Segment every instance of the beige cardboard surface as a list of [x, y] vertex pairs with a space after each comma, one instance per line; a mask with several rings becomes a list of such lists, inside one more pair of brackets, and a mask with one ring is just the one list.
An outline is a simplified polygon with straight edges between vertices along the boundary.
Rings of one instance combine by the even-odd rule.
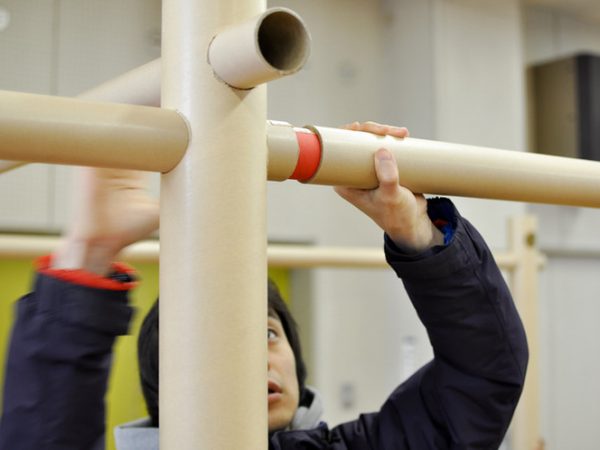
[[297, 164], [299, 156], [299, 146], [294, 129], [290, 124], [285, 122], [267, 121], [267, 133], [268, 159], [268, 166], [267, 168], [269, 181], [283, 181], [289, 179], [293, 173]]
[[390, 137], [380, 137], [372, 134], [324, 127], [313, 127], [320, 137], [323, 155], [319, 170], [308, 183], [369, 188], [377, 186], [373, 163], [373, 155], [376, 150], [383, 147], [390, 149], [394, 154], [398, 163], [401, 184], [418, 193], [460, 196], [594, 207], [600, 207], [600, 162], [496, 149], [409, 138], [402, 140]]
[[17, 168], [20, 167], [25, 164], [24, 162], [16, 161], [11, 161], [1, 160], [0, 163], [0, 174], [4, 173]]
[[260, 0], [235, 1], [163, 0], [162, 75], [162, 107], [180, 111], [190, 123], [191, 137], [189, 148], [181, 162], [173, 171], [162, 176], [161, 188], [160, 361], [160, 447], [166, 449], [189, 450], [207, 449], [216, 450], [246, 449], [263, 450], [267, 449], [267, 368], [266, 157], [266, 89], [261, 87], [248, 91], [236, 91], [216, 79], [205, 58], [198, 57], [196, 49], [207, 49], [212, 37], [227, 26], [242, 22], [261, 13], [266, 5]]
[[273, 8], [245, 22], [230, 27], [218, 33], [210, 43], [208, 58], [216, 76], [232, 87], [240, 89], [250, 89], [260, 84], [292, 74], [301, 69], [308, 58], [310, 45], [310, 38], [303, 21], [297, 14], [287, 8]]
[[149, 107], [96, 102], [42, 95], [0, 91], [0, 128], [2, 136], [0, 143], [0, 158], [8, 160], [120, 168], [128, 168], [152, 171], [169, 171], [180, 159], [187, 146], [188, 134], [186, 123], [176, 112]]
[[[358, 247], [341, 247], [283, 244], [273, 244], [268, 246], [267, 251], [268, 263], [270, 267], [295, 268], [336, 267], [374, 268], [388, 268], [382, 248]], [[59, 243], [59, 237], [4, 234], [0, 234], [0, 257], [7, 259], [30, 259], [52, 253], [57, 247]], [[120, 256], [122, 260], [134, 263], [158, 262], [159, 256], [159, 242], [156, 240], [140, 241], [126, 248]], [[518, 255], [512, 251], [494, 251], [494, 258], [501, 269], [506, 270], [512, 270], [517, 264]], [[541, 256], [538, 260], [538, 265], [543, 265], [545, 261]]]
[[79, 98], [91, 100], [151, 106], [160, 106], [161, 60], [156, 59], [91, 89], [78, 95]]

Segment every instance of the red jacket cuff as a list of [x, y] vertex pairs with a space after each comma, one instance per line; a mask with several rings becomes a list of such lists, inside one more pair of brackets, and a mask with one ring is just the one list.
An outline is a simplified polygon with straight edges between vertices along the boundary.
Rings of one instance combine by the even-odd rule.
[[120, 291], [132, 290], [137, 284], [135, 270], [131, 267], [123, 263], [117, 262], [111, 264], [111, 273], [115, 276], [103, 276], [81, 269], [53, 269], [51, 266], [53, 255], [48, 255], [38, 258], [35, 262], [36, 270], [41, 274], [45, 275], [70, 283], [91, 288]]

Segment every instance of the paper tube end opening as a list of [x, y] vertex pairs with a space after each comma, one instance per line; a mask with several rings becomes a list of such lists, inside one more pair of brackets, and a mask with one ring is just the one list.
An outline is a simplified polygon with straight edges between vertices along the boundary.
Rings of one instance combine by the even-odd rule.
[[277, 8], [267, 12], [258, 29], [258, 44], [262, 56], [268, 64], [283, 74], [290, 74], [298, 71], [305, 65], [310, 53], [310, 35], [302, 19], [291, 10]]

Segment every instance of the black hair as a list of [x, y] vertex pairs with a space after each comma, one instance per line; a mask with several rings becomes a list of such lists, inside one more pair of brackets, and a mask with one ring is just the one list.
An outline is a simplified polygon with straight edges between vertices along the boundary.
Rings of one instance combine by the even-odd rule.
[[159, 359], [159, 303], [158, 298], [143, 321], [138, 339], [138, 360], [141, 386], [148, 412], [151, 418], [152, 426], [158, 427], [159, 421], [159, 367], [158, 363]]
[[287, 339], [292, 349], [295, 359], [296, 367], [296, 371], [300, 392], [301, 401], [305, 389], [305, 385], [307, 374], [307, 370], [302, 355], [301, 344], [298, 330], [298, 326], [282, 297], [279, 290], [274, 282], [268, 279], [268, 310], [270, 315], [276, 314], [278, 319], [281, 321]]
[[[141, 385], [148, 412], [150, 416], [152, 426], [159, 427], [159, 368], [158, 364], [159, 358], [159, 306], [158, 299], [144, 318], [138, 339], [138, 359]], [[304, 404], [303, 400], [311, 395], [305, 388], [307, 372], [303, 358], [297, 324], [282, 297], [276, 285], [269, 278], [268, 283], [268, 309], [269, 315], [274, 316], [280, 320], [289, 343], [295, 356], [296, 371], [300, 392], [300, 404]]]

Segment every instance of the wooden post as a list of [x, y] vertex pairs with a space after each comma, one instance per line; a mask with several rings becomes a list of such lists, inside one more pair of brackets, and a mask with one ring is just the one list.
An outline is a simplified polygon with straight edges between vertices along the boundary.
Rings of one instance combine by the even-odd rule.
[[538, 450], [541, 441], [540, 420], [540, 413], [539, 322], [538, 289], [538, 273], [541, 262], [541, 256], [536, 246], [537, 218], [530, 215], [511, 219], [509, 229], [510, 250], [515, 254], [517, 263], [511, 274], [512, 280], [511, 284], [513, 295], [517, 304], [527, 335], [529, 348], [529, 362], [524, 390], [513, 421], [512, 440], [512, 450]]

